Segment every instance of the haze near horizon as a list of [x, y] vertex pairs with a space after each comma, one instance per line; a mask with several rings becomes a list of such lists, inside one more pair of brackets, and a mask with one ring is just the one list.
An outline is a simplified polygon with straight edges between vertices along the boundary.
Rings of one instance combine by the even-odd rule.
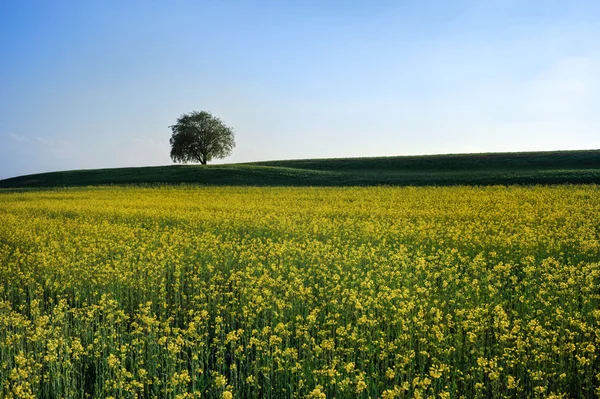
[[593, 1], [423, 1], [400, 2], [314, 1], [285, 4], [273, 1], [176, 2], [58, 1], [5, 1], [0, 4], [0, 179], [25, 174], [59, 170], [170, 164], [169, 128], [182, 113], [208, 110], [236, 129], [237, 148], [221, 163], [300, 158], [385, 156], [443, 153], [553, 150], [600, 148], [600, 49], [596, 43], [600, 33], [600, 3]]

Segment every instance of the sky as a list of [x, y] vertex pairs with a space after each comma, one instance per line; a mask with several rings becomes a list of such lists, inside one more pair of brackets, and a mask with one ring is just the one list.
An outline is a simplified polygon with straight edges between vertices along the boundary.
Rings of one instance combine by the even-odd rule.
[[220, 1], [0, 0], [0, 179], [25, 174], [61, 170], [173, 164], [169, 156], [170, 127], [181, 114], [205, 109], [235, 129], [237, 146], [224, 163], [285, 159], [544, 150], [600, 149], [600, 2], [596, 0], [451, 0], [344, 1], [322, 0], [288, 1]]

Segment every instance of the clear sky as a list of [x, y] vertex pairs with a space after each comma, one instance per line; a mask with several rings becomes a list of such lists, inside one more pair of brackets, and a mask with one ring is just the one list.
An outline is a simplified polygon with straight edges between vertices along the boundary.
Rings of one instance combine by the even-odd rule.
[[53, 1], [0, 0], [0, 178], [53, 170], [170, 164], [169, 128], [183, 112], [207, 110], [235, 128], [237, 145], [232, 155], [221, 162], [238, 162], [276, 159], [600, 148], [600, 0], [539, 0], [257, 1], [125, 1], [93, 0]]

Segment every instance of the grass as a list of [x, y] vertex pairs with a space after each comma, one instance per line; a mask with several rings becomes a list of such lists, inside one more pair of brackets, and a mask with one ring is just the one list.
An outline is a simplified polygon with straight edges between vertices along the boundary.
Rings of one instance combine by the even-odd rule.
[[219, 165], [183, 165], [64, 171], [29, 175], [0, 180], [0, 188], [26, 188], [109, 185], [152, 184], [190, 184], [224, 186], [369, 186], [376, 185], [413, 186], [436, 185], [447, 186], [451, 185], [538, 184], [600, 184], [600, 150], [575, 151], [463, 154], [387, 157], [291, 160]]

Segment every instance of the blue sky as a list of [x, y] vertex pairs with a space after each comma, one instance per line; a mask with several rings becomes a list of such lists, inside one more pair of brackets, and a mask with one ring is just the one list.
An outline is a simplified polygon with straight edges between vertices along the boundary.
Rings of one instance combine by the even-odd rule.
[[169, 127], [183, 112], [208, 110], [236, 129], [237, 148], [223, 163], [274, 159], [600, 148], [600, 1], [511, 0], [463, 1], [262, 1], [48, 1], [4, 0], [0, 2], [0, 178], [54, 170], [169, 164]]

